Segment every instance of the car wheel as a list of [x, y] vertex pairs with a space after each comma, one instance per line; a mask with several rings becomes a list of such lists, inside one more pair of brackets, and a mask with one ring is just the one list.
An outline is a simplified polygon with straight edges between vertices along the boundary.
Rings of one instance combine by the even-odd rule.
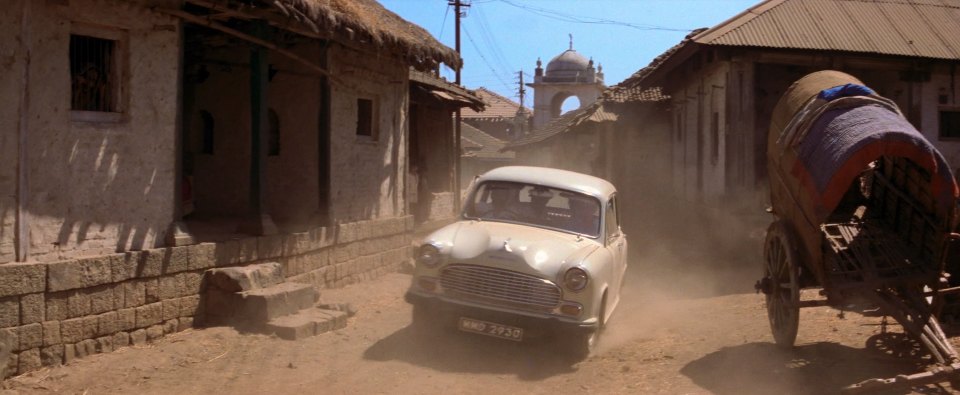
[[440, 329], [440, 324], [437, 319], [435, 313], [431, 311], [425, 306], [418, 304], [413, 305], [411, 328], [416, 334], [425, 334], [427, 335], [435, 333]]
[[605, 315], [607, 296], [605, 292], [601, 302], [601, 309], [598, 315], [598, 325], [597, 330], [589, 333], [577, 333], [574, 337], [571, 351], [573, 356], [579, 360], [586, 359], [596, 348], [599, 343], [602, 333], [605, 327]]

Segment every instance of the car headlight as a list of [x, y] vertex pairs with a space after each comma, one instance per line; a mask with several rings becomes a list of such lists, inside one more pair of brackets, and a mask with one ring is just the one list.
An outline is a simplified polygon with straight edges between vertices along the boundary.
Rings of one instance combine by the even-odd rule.
[[573, 291], [579, 291], [585, 288], [589, 279], [587, 272], [580, 268], [575, 267], [567, 270], [564, 276], [564, 285], [569, 289]]
[[439, 250], [431, 244], [426, 244], [421, 246], [418, 253], [417, 262], [429, 267], [434, 267], [441, 262], [441, 258]]

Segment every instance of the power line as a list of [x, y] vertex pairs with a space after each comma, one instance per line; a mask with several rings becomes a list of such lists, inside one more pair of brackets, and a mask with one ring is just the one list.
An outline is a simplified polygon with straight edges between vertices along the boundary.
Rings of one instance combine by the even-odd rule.
[[565, 22], [589, 24], [597, 24], [622, 26], [647, 31], [652, 30], [667, 31], [688, 32], [693, 29], [680, 29], [644, 24], [638, 24], [601, 18], [577, 16], [547, 9], [518, 4], [510, 0], [497, 0], [503, 3], [513, 6], [544, 17]]
[[472, 37], [468, 29], [464, 25], [463, 31], [466, 35], [468, 39], [473, 46], [477, 53], [483, 61], [490, 69], [495, 75], [502, 85], [507, 89], [511, 89], [509, 85], [503, 80], [494, 68], [486, 58]]
[[438, 40], [442, 41], [443, 34], [445, 27], [445, 22], [447, 18], [450, 9], [450, 5], [448, 3], [448, 7], [446, 8], [442, 24], [441, 26], [441, 30], [438, 37]]

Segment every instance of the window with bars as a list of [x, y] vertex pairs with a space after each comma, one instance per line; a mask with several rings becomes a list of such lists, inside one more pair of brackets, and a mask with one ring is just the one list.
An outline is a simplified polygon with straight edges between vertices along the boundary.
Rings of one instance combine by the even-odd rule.
[[72, 34], [70, 41], [71, 103], [71, 109], [75, 111], [106, 112], [119, 112], [118, 101], [118, 71], [116, 66], [117, 44], [115, 40], [106, 39], [83, 35]]

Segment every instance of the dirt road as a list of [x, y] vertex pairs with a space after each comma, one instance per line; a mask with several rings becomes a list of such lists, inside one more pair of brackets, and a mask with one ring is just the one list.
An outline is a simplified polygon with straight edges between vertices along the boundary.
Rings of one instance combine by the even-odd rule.
[[[6, 393], [143, 394], [272, 393], [376, 394], [455, 393], [476, 394], [507, 393], [770, 394], [833, 394], [841, 387], [867, 378], [917, 372], [925, 362], [914, 350], [898, 351], [896, 346], [915, 346], [892, 335], [880, 335], [879, 318], [850, 313], [838, 320], [836, 310], [817, 308], [803, 310], [797, 348], [785, 352], [772, 344], [761, 296], [752, 293], [753, 270], [715, 270], [707, 276], [691, 276], [691, 270], [668, 270], [661, 263], [678, 258], [654, 251], [644, 262], [631, 266], [630, 286], [595, 355], [583, 361], [571, 361], [556, 354], [557, 344], [538, 342], [523, 344], [451, 332], [428, 338], [417, 336], [409, 329], [411, 308], [401, 299], [411, 277], [394, 273], [371, 282], [322, 293], [324, 301], [349, 301], [360, 309], [345, 329], [296, 342], [259, 335], [241, 334], [228, 327], [200, 329], [175, 334], [144, 347], [129, 347], [113, 353], [91, 356], [62, 367], [38, 371], [5, 382]], [[948, 388], [919, 388], [917, 393], [949, 393]]]

